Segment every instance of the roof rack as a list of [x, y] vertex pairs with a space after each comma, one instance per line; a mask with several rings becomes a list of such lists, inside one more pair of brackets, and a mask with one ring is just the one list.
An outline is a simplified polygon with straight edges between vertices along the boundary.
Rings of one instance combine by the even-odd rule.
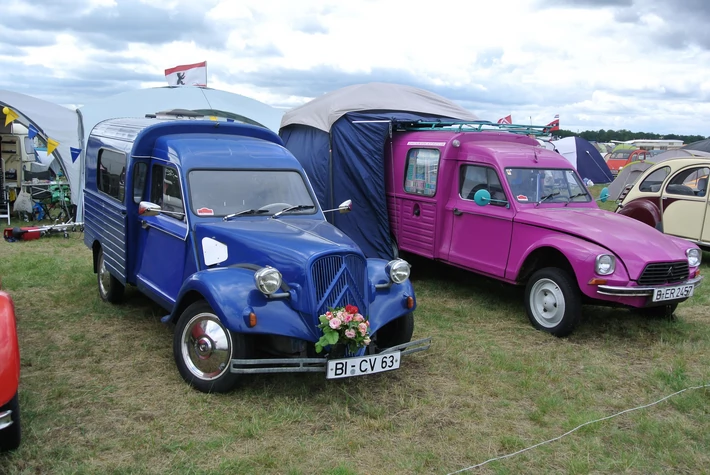
[[500, 124], [487, 121], [407, 121], [395, 122], [396, 130], [406, 130], [410, 131], [419, 130], [433, 130], [461, 132], [501, 131], [524, 135], [545, 136], [550, 135], [551, 126], [540, 126], [517, 124]]

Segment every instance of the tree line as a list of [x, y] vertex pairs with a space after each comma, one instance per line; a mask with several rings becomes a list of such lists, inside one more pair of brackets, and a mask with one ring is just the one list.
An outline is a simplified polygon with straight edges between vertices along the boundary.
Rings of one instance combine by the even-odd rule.
[[601, 129], [597, 131], [584, 131], [580, 133], [576, 133], [568, 130], [561, 129], [555, 133], [558, 137], [563, 138], [571, 136], [579, 136], [589, 141], [603, 142], [620, 141], [625, 141], [637, 139], [667, 139], [682, 140], [684, 144], [687, 144], [705, 139], [709, 137], [698, 135], [659, 134], [644, 132], [632, 132], [626, 129], [616, 130], [607, 130]]

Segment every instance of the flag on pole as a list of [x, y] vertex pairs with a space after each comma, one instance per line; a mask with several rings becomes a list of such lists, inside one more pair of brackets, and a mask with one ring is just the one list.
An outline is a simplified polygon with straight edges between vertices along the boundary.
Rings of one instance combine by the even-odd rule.
[[508, 115], [508, 116], [501, 118], [496, 122], [499, 124], [512, 124], [512, 115]]
[[549, 133], [560, 130], [559, 115], [560, 114], [556, 114], [554, 120], [548, 124], [546, 126], [544, 130], [542, 130], [546, 133]]
[[204, 62], [186, 65], [181, 65], [165, 70], [165, 76], [167, 81], [170, 86], [195, 86], [206, 87], [207, 83], [206, 62], [205, 60]]

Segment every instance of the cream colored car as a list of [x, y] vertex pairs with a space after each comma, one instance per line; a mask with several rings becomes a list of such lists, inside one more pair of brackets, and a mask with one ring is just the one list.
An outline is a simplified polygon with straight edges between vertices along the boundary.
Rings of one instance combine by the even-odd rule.
[[616, 212], [634, 218], [654, 227], [667, 234], [684, 238], [696, 243], [710, 251], [710, 203], [707, 191], [710, 172], [710, 160], [706, 158], [678, 158], [664, 161], [656, 164], [646, 170], [633, 185], [626, 187], [620, 196]]

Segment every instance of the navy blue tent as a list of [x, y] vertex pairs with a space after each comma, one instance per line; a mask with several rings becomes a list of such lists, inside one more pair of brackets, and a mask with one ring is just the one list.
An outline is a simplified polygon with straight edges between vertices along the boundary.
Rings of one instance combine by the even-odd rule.
[[595, 184], [604, 184], [613, 182], [613, 177], [609, 168], [601, 154], [590, 142], [580, 137], [568, 137], [552, 142], [557, 151], [571, 162], [583, 179], [589, 179]]
[[324, 209], [333, 209], [347, 199], [353, 199], [353, 211], [347, 214], [331, 213], [327, 215], [330, 222], [350, 236], [360, 247], [367, 257], [393, 258], [393, 253], [385, 189], [385, 147], [393, 122], [420, 120], [433, 121], [441, 118], [472, 121], [478, 120], [476, 116], [446, 99], [429, 92], [407, 86], [381, 83], [372, 83], [348, 87], [329, 93], [285, 114], [281, 124], [280, 134], [286, 146], [302, 164], [312, 184], [319, 202]]

